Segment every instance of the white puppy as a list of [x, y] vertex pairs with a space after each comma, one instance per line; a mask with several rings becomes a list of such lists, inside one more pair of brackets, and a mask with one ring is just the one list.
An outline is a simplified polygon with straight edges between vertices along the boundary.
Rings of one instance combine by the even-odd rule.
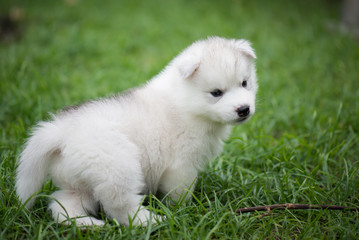
[[101, 203], [107, 217], [116, 219], [120, 224], [128, 225], [131, 218], [136, 225], [146, 225], [150, 218], [150, 212], [140, 204], [145, 194], [159, 192], [167, 194], [177, 201], [185, 191], [192, 191], [199, 171], [203, 169], [206, 163], [221, 152], [224, 140], [230, 135], [231, 126], [245, 121], [255, 112], [255, 98], [257, 87], [254, 60], [255, 54], [248, 41], [212, 37], [194, 43], [177, 56], [167, 67], [144, 86], [110, 98], [85, 103], [81, 105], [63, 110], [49, 122], [40, 122], [29, 139], [19, 161], [16, 186], [18, 195], [23, 203], [27, 201], [26, 207], [30, 208], [34, 202], [34, 198], [28, 199], [40, 189], [48, 174], [59, 189], [52, 196], [58, 201], [52, 201], [49, 207], [55, 220], [69, 225], [69, 218], [75, 218], [77, 225], [103, 225], [103, 221], [94, 218]]

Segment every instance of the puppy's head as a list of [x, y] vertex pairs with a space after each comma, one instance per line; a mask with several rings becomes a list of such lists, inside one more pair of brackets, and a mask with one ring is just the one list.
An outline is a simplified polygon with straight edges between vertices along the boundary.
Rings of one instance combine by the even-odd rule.
[[253, 115], [255, 111], [255, 98], [257, 90], [257, 86], [254, 59], [256, 58], [255, 54], [248, 41], [242, 40], [226, 39], [217, 37], [213, 37], [200, 41], [196, 42], [186, 49], [174, 60], [173, 64], [178, 70], [180, 78], [180, 84], [176, 85], [180, 104], [188, 111], [195, 115], [199, 116], [211, 121], [226, 124], [236, 124], [243, 123]]

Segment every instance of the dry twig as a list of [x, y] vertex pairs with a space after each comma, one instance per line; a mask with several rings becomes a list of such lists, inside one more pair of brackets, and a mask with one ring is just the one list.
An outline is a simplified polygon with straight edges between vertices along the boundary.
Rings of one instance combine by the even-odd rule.
[[269, 205], [263, 206], [251, 207], [241, 208], [236, 210], [236, 213], [239, 214], [250, 212], [262, 211], [266, 211], [268, 212], [263, 215], [259, 217], [261, 218], [269, 214], [271, 210], [278, 209], [319, 209], [336, 210], [357, 211], [359, 211], [359, 207], [335, 206], [337, 205], [318, 205], [302, 204], [298, 204], [287, 203], [283, 204]]

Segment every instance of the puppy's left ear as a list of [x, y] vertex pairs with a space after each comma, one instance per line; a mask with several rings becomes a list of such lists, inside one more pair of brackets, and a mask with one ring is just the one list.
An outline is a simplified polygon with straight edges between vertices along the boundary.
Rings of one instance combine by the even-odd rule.
[[184, 64], [179, 67], [179, 71], [184, 80], [192, 76], [198, 69], [200, 65], [200, 62], [195, 63], [191, 62], [189, 62]]
[[250, 57], [254, 59], [256, 59], [256, 56], [254, 51], [250, 44], [250, 42], [246, 40], [240, 39], [242, 40], [237, 40], [235, 41], [235, 45], [241, 52]]

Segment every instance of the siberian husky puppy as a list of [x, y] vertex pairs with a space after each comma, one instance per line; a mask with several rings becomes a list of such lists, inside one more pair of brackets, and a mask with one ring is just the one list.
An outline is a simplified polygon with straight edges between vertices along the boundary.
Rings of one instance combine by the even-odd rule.
[[248, 41], [213, 37], [195, 42], [173, 59], [165, 69], [143, 86], [109, 98], [88, 102], [61, 111], [48, 122], [39, 122], [20, 157], [17, 172], [16, 190], [20, 200], [29, 208], [34, 204], [34, 193], [39, 192], [48, 175], [59, 190], [52, 194], [54, 200], [48, 205], [55, 220], [67, 224], [71, 223], [71, 217], [79, 225], [104, 225], [103, 221], [95, 218], [100, 204], [106, 215], [124, 225], [128, 225], [131, 220], [134, 225], [145, 225], [159, 217], [151, 214], [141, 203], [145, 194], [160, 192], [168, 195], [174, 200], [178, 200], [185, 193], [193, 190], [198, 172], [204, 169], [206, 163], [220, 154], [223, 146], [223, 141], [229, 136], [232, 126], [246, 121], [255, 113], [255, 99], [257, 88], [254, 60], [256, 56]]

